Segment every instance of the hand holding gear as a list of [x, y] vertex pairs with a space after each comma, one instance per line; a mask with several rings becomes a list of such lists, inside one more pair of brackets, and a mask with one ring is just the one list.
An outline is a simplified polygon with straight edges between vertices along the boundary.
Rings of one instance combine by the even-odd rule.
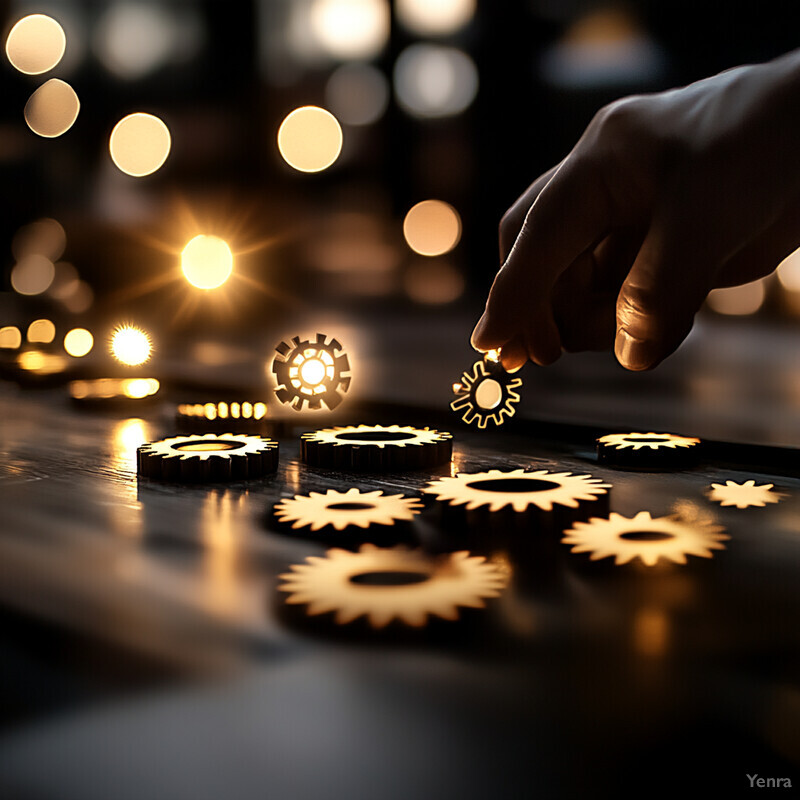
[[468, 424], [476, 423], [479, 428], [485, 429], [489, 423], [498, 427], [514, 414], [521, 397], [515, 390], [522, 386], [522, 380], [509, 374], [498, 361], [487, 357], [474, 363], [471, 370], [465, 371], [462, 375], [459, 383], [453, 385], [456, 398], [450, 405], [451, 409], [461, 414], [464, 422]]

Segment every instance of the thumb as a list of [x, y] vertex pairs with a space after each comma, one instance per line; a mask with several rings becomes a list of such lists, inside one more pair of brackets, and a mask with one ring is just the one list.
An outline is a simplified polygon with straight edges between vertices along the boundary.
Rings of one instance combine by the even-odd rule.
[[674, 214], [662, 209], [654, 218], [633, 265], [622, 285], [617, 299], [615, 353], [620, 364], [630, 370], [639, 371], [655, 367], [681, 344], [692, 328], [694, 317], [710, 290], [713, 273], [717, 260], [712, 254], [712, 247], [706, 232], [692, 232], [694, 227], [684, 214]]

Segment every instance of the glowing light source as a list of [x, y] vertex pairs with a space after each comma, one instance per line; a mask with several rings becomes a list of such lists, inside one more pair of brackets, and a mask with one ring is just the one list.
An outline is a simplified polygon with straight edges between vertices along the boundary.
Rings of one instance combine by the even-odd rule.
[[60, 136], [70, 129], [76, 120], [80, 109], [80, 103], [77, 95], [70, 85], [63, 81], [54, 78], [49, 80], [33, 92], [24, 109], [24, 118], [30, 129], [40, 136], [47, 138], [54, 138]]
[[33, 75], [46, 72], [54, 68], [59, 62], [64, 54], [66, 46], [66, 37], [60, 24], [51, 17], [40, 14], [33, 14], [20, 19], [11, 29], [6, 42], [6, 54], [11, 64], [22, 73]]
[[465, 287], [465, 281], [458, 269], [447, 261], [438, 260], [434, 261], [426, 260], [419, 260], [408, 267], [403, 276], [403, 287], [408, 296], [414, 301], [421, 304], [436, 305], [453, 302], [463, 294]]
[[384, 113], [388, 105], [389, 93], [388, 83], [383, 73], [375, 67], [368, 64], [350, 63], [338, 67], [331, 75], [326, 85], [325, 94], [326, 104], [340, 121], [348, 125], [359, 126], [369, 125], [379, 119]]
[[130, 325], [124, 325], [116, 328], [111, 338], [110, 349], [113, 356], [122, 363], [129, 366], [135, 366], [146, 362], [151, 354], [152, 347], [149, 335], [145, 331]]
[[0, 349], [16, 349], [20, 347], [22, 340], [21, 331], [15, 326], [7, 326], [0, 328]]
[[13, 268], [11, 274], [11, 284], [14, 290], [20, 294], [27, 295], [37, 295], [46, 291], [52, 283], [55, 275], [55, 268], [52, 262], [44, 256], [36, 254], [31, 254], [20, 259]]
[[800, 248], [781, 261], [777, 268], [777, 276], [783, 288], [792, 292], [800, 292]]
[[472, 59], [464, 52], [455, 48], [429, 44], [414, 44], [405, 49], [396, 60], [393, 74], [395, 90], [398, 102], [405, 111], [414, 116], [425, 118], [445, 117], [463, 112], [474, 101], [478, 88], [478, 71]]
[[233, 255], [227, 243], [221, 238], [211, 235], [198, 235], [189, 241], [182, 252], [181, 261], [181, 267], [184, 275], [190, 284], [205, 291], [217, 288], [226, 282], [232, 273], [233, 265]]
[[343, 141], [342, 130], [336, 118], [327, 110], [314, 106], [306, 106], [293, 110], [283, 121], [278, 132], [278, 148], [285, 161], [296, 170], [303, 172], [318, 172], [330, 167], [339, 157]]
[[121, 382], [121, 389], [123, 394], [127, 397], [133, 399], [140, 399], [154, 395], [159, 390], [160, 385], [158, 380], [150, 378], [134, 378], [132, 379], [123, 379]]
[[11, 247], [14, 257], [18, 260], [33, 254], [43, 256], [54, 262], [62, 255], [66, 246], [66, 235], [64, 229], [59, 222], [50, 218], [43, 218], [23, 226], [15, 233]]
[[92, 350], [94, 341], [92, 334], [86, 328], [74, 328], [67, 333], [64, 338], [64, 348], [68, 355], [76, 358], [85, 356]]
[[67, 365], [64, 357], [57, 354], [43, 352], [38, 350], [28, 350], [20, 353], [17, 357], [17, 363], [21, 369], [39, 375], [51, 375], [59, 373], [63, 371]]
[[54, 323], [48, 319], [37, 319], [30, 324], [27, 331], [27, 340], [32, 343], [40, 343], [49, 344], [55, 339], [56, 329]]
[[171, 146], [171, 137], [168, 127], [159, 117], [147, 113], [137, 112], [124, 117], [116, 124], [110, 136], [109, 147], [111, 156], [115, 164], [122, 172], [135, 177], [141, 177], [154, 173], [164, 164], [170, 152]]
[[314, 0], [310, 13], [310, 21], [311, 31], [321, 47], [332, 57], [343, 60], [370, 59], [378, 55], [387, 44], [390, 26], [390, 13], [387, 0]]
[[415, 205], [407, 212], [403, 225], [403, 230], [406, 241], [411, 249], [424, 256], [437, 256], [448, 252], [456, 246], [461, 237], [461, 220], [456, 210], [447, 203], [437, 200], [425, 200]]
[[425, 36], [447, 35], [454, 33], [465, 26], [473, 18], [476, 8], [476, 0], [396, 0], [396, 14], [400, 23], [411, 32]]
[[716, 289], [708, 295], [707, 302], [710, 308], [720, 314], [734, 316], [744, 316], [756, 313], [762, 306], [765, 296], [764, 280], [760, 279], [740, 286]]

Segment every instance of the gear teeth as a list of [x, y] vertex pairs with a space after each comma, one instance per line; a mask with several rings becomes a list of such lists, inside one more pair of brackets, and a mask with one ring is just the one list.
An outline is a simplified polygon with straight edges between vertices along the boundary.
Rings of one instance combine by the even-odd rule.
[[[471, 369], [462, 373], [456, 399], [450, 403], [450, 408], [460, 414], [463, 421], [469, 425], [477, 422], [478, 429], [486, 429], [489, 423], [499, 427], [509, 418], [515, 414], [516, 406], [522, 398], [515, 390], [523, 384], [519, 377], [512, 377], [499, 363], [483, 360], [474, 363]], [[481, 384], [488, 380], [494, 381], [499, 387], [500, 397], [497, 403], [490, 408], [482, 407], [478, 401], [478, 391]]]
[[608, 434], [598, 438], [596, 444], [598, 462], [612, 467], [626, 470], [659, 471], [667, 471], [685, 468], [696, 463], [701, 447], [700, 439], [665, 433], [633, 433]]
[[380, 472], [425, 469], [447, 463], [452, 457], [452, 434], [426, 428], [420, 429], [407, 426], [371, 426], [361, 425], [323, 429], [301, 435], [301, 459], [309, 466], [343, 470]]

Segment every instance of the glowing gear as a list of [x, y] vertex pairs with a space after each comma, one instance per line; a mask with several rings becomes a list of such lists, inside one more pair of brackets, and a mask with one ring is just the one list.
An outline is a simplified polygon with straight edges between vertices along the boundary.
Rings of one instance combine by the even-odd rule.
[[502, 425], [507, 418], [514, 415], [516, 404], [520, 402], [520, 395], [513, 390], [522, 386], [522, 379], [511, 376], [498, 361], [488, 358], [474, 363], [471, 370], [466, 371], [461, 375], [460, 383], [454, 384], [455, 400], [450, 403], [451, 409], [462, 414], [463, 421], [468, 424], [476, 422], [479, 428], [485, 429], [488, 423], [498, 426]]
[[279, 444], [273, 440], [253, 435], [225, 433], [217, 435], [213, 434], [177, 436], [142, 445], [137, 450], [137, 464], [139, 476], [169, 482], [205, 482], [232, 481], [259, 477], [277, 471]]
[[333, 337], [328, 343], [324, 334], [317, 333], [315, 342], [301, 341], [299, 337], [293, 337], [290, 345], [282, 341], [276, 348], [277, 354], [271, 367], [277, 382], [276, 396], [283, 404], [290, 404], [293, 409], [300, 411], [307, 402], [309, 409], [320, 409], [323, 403], [331, 410], [337, 407], [343, 399], [342, 395], [348, 390], [351, 381], [349, 359], [342, 351], [342, 345]]
[[291, 523], [292, 529], [305, 528], [316, 531], [331, 525], [335, 530], [343, 530], [352, 526], [367, 528], [373, 525], [390, 526], [398, 522], [412, 520], [423, 506], [418, 500], [400, 495], [384, 495], [382, 491], [361, 492], [358, 488], [352, 488], [345, 492], [329, 490], [325, 493], [311, 492], [307, 495], [297, 495], [293, 498], [284, 499], [275, 505], [274, 512], [280, 523]]
[[589, 553], [592, 561], [614, 556], [616, 565], [626, 564], [638, 557], [646, 566], [654, 566], [661, 557], [679, 564], [685, 564], [689, 555], [707, 558], [713, 558], [712, 551], [725, 549], [721, 541], [731, 538], [723, 533], [723, 527], [706, 521], [696, 520], [689, 523], [676, 516], [652, 518], [648, 511], [641, 511], [631, 519], [612, 512], [607, 519], [593, 518], [586, 522], [575, 522], [570, 530], [565, 531], [563, 543], [572, 545], [571, 553]]
[[454, 477], [445, 477], [431, 482], [422, 491], [434, 495], [438, 500], [454, 506], [464, 505], [468, 511], [484, 507], [493, 512], [509, 506], [516, 512], [526, 512], [532, 505], [542, 511], [552, 511], [554, 504], [576, 509], [583, 501], [595, 501], [598, 496], [606, 495], [610, 485], [588, 475], [576, 475], [566, 472], [555, 473], [545, 470], [529, 471], [518, 469], [508, 472], [493, 470], [477, 473], [460, 473]]
[[435, 466], [448, 462], [452, 455], [452, 434], [429, 429], [395, 425], [387, 426], [371, 425], [360, 425], [322, 429], [301, 435], [301, 458], [307, 465], [342, 469], [380, 471], [419, 469]]
[[421, 551], [402, 548], [380, 548], [364, 543], [358, 553], [337, 549], [328, 550], [325, 557], [307, 557], [306, 564], [292, 565], [291, 572], [280, 576], [285, 582], [278, 590], [291, 593], [285, 602], [291, 605], [306, 604], [306, 615], [313, 616], [333, 611], [335, 624], [344, 625], [364, 615], [373, 628], [383, 628], [395, 619], [408, 626], [423, 627], [430, 615], [453, 621], [458, 619], [458, 607], [483, 608], [485, 599], [499, 596], [507, 581], [506, 573], [496, 565], [464, 551], [437, 557], [428, 556]]
[[768, 504], [779, 502], [783, 496], [780, 492], [773, 492], [774, 484], [756, 485], [755, 480], [749, 480], [742, 484], [738, 484], [733, 481], [728, 481], [724, 484], [712, 484], [708, 496], [711, 501], [718, 502], [722, 506], [734, 506], [740, 509], [751, 507], [764, 507]]
[[666, 433], [634, 433], [609, 434], [596, 439], [598, 460], [611, 466], [633, 469], [668, 469], [686, 465], [695, 457], [700, 440], [695, 438]]

